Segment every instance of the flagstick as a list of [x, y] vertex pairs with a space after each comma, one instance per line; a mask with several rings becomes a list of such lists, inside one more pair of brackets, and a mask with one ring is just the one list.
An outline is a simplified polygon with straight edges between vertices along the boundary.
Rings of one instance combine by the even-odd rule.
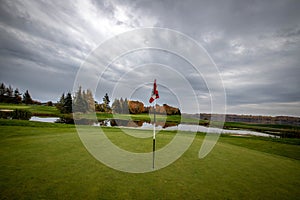
[[156, 98], [154, 101], [154, 120], [153, 135], [153, 170], [155, 167], [155, 143], [156, 135], [155, 131], [156, 121]]

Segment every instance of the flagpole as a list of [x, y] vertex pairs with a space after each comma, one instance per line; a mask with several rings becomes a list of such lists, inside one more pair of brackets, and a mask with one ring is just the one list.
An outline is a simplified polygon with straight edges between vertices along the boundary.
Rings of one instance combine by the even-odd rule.
[[153, 134], [153, 166], [152, 166], [154, 170], [155, 166], [155, 145], [156, 135], [155, 131], [156, 121], [156, 98], [154, 101], [154, 119]]
[[156, 124], [156, 99], [160, 98], [159, 97], [159, 96], [156, 83], [156, 79], [154, 79], [154, 81], [152, 93], [151, 98], [150, 97], [149, 101], [151, 104], [154, 100], [154, 115], [153, 132], [153, 160], [152, 165], [154, 171], [155, 165], [155, 145], [156, 135], [155, 130], [156, 132], [155, 128]]

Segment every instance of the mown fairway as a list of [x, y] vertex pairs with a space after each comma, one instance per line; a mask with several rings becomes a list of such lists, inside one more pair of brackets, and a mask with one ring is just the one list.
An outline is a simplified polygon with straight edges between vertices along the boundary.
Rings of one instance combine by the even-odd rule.
[[12, 109], [10, 110], [19, 109], [24, 109], [29, 111], [32, 112], [33, 115], [37, 115], [41, 116], [45, 115], [46, 116], [59, 116], [59, 111], [56, 107], [52, 106], [48, 106], [34, 105], [16, 104], [12, 104], [0, 103], [0, 109]]
[[[75, 128], [71, 125], [5, 120], [0, 120], [1, 124], [0, 143], [0, 152], [1, 156], [0, 165], [1, 174], [0, 195], [1, 199], [133, 199], [277, 199], [295, 199], [300, 197], [300, 146], [298, 140], [287, 140], [271, 141], [271, 139], [247, 138], [230, 136], [221, 137], [219, 141], [211, 153], [202, 160], [198, 160], [198, 152], [204, 137], [203, 133], [198, 135], [189, 149], [183, 156], [171, 165], [161, 170], [143, 174], [131, 174], [117, 171], [107, 167], [93, 158], [82, 145]], [[106, 128], [105, 132], [113, 142], [123, 148], [138, 152], [146, 152], [151, 151], [152, 143], [151, 139], [139, 139], [123, 134], [119, 128]], [[163, 146], [171, 140], [175, 133], [169, 132], [158, 133], [158, 148]]]

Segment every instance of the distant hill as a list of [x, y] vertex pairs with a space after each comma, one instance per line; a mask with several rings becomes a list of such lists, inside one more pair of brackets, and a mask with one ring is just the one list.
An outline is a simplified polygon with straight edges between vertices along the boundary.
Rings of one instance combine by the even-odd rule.
[[[274, 116], [276, 117], [268, 116], [264, 116], [246, 115], [226, 114], [225, 119], [226, 122], [242, 122], [260, 124], [272, 124], [289, 125], [293, 125], [300, 126], [300, 117], [282, 116]], [[193, 118], [198, 118], [202, 120], [210, 120], [212, 116], [217, 119], [217, 118], [221, 118], [223, 116], [220, 114], [215, 114], [202, 113], [198, 114], [182, 114], [186, 117]]]

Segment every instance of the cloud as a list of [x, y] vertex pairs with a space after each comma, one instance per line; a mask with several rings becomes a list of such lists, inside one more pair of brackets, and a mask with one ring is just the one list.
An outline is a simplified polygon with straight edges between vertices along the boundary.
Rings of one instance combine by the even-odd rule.
[[[81, 65], [91, 53], [99, 45], [108, 39], [135, 28], [152, 26], [177, 30], [194, 39], [205, 48], [218, 67], [227, 93], [228, 112], [235, 113], [300, 115], [299, 103], [300, 91], [300, 70], [299, 66], [300, 42], [300, 33], [299, 14], [300, 2], [291, 0], [283, 1], [250, 1], [228, 0], [198, 1], [194, 0], [180, 1], [118, 1], [95, 0], [79, 1], [13, 1], [3, 0], [0, 6], [0, 57], [1, 69], [0, 80], [24, 90], [29, 89], [33, 97], [42, 101], [51, 100], [56, 101], [62, 92], [72, 90], [76, 75]], [[159, 76], [153, 70], [166, 73], [161, 79], [161, 102], [178, 105], [171, 91], [172, 87], [180, 94], [186, 94], [187, 98], [182, 97], [179, 101], [184, 101], [186, 105], [186, 112], [195, 112], [195, 105], [189, 100], [190, 96], [181, 85], [176, 74], [181, 74], [197, 95], [201, 111], [210, 112], [210, 92], [207, 83], [216, 89], [219, 84], [214, 74], [208, 69], [201, 71], [202, 75], [197, 73], [188, 61], [173, 52], [160, 51], [156, 49], [147, 49], [129, 53], [124, 58], [119, 58], [108, 68], [103, 77], [105, 81], [97, 90], [96, 99], [101, 101], [103, 95], [114, 88], [118, 81], [124, 81], [124, 86], [139, 84], [143, 85], [133, 96], [142, 100], [148, 100], [141, 93], [147, 93], [154, 75]], [[111, 55], [118, 50], [121, 44], [114, 44], [88, 61], [89, 67], [96, 70], [103, 64], [101, 58]], [[167, 35], [159, 35], [151, 41], [146, 41], [138, 37], [129, 38], [124, 44], [130, 47], [142, 42], [160, 45], [164, 45], [171, 37]], [[197, 55], [189, 43], [181, 43], [179, 38], [171, 38], [173, 48], [186, 48], [185, 55], [191, 55], [195, 59], [202, 56]], [[97, 73], [92, 73], [89, 82], [91, 83], [98, 78]], [[170, 67], [174, 72], [167, 73], [162, 65]], [[140, 70], [132, 71], [129, 70], [140, 65]], [[126, 73], [128, 84], [123, 77]], [[163, 87], [167, 82], [169, 87]]]

